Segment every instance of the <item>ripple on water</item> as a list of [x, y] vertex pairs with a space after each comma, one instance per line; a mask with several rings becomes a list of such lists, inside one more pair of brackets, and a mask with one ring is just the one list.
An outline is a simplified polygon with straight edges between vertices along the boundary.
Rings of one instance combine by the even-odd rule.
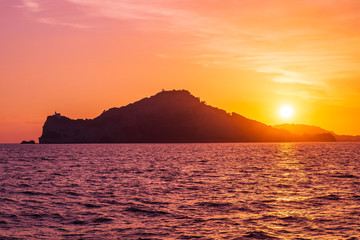
[[133, 206], [125, 209], [126, 212], [133, 213], [141, 215], [145, 215], [155, 217], [161, 215], [166, 215], [170, 214], [168, 212], [152, 209], [146, 209], [142, 207], [137, 207]]
[[122, 144], [36, 145], [25, 148], [19, 145], [0, 145], [0, 167], [3, 171], [0, 177], [0, 239], [188, 239], [317, 239], [358, 239], [360, 235], [360, 197], [359, 192], [360, 144], [344, 143], [283, 143], [260, 144], [254, 143], [230, 144]]
[[94, 223], [108, 223], [113, 221], [113, 218], [105, 217], [98, 217], [100, 218], [96, 218], [91, 221]]
[[272, 236], [269, 234], [262, 231], [252, 231], [245, 234], [245, 235], [240, 238], [234, 238], [238, 240], [243, 239], [279, 239], [279, 238]]
[[75, 220], [69, 223], [72, 223], [70, 224], [79, 225], [85, 225], [89, 223], [86, 221], [79, 220]]

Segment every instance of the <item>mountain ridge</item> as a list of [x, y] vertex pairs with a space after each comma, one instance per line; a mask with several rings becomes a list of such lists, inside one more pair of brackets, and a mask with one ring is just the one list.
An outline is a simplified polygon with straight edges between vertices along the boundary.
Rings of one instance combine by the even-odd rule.
[[286, 124], [272, 125], [274, 128], [286, 130], [294, 134], [299, 135], [325, 134], [323, 133], [331, 134], [337, 140], [335, 141], [344, 142], [359, 142], [360, 140], [360, 136], [356, 135], [339, 135], [332, 131], [326, 130], [320, 127], [311, 125], [301, 124], [290, 124], [284, 123]]
[[164, 91], [119, 108], [111, 108], [93, 119], [81, 119], [73, 120], [57, 113], [47, 117], [39, 143], [167, 143], [210, 142], [278, 142], [301, 141], [336, 141], [332, 134], [325, 133], [302, 136], [293, 134], [286, 130], [278, 129], [260, 122], [250, 119], [236, 113], [228, 113], [224, 110], [208, 105], [199, 98], [194, 96], [188, 90], [173, 90], [171, 91]]

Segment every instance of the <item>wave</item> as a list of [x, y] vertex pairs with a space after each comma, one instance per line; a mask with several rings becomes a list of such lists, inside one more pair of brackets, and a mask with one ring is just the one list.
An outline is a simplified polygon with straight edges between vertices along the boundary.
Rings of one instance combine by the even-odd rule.
[[149, 215], [154, 216], [163, 215], [167, 215], [170, 213], [163, 211], [155, 210], [141, 209], [143, 208], [133, 207], [129, 207], [125, 209], [125, 211], [137, 214]]
[[240, 238], [236, 238], [233, 240], [250, 239], [279, 239], [279, 238], [272, 236], [269, 234], [262, 231], [252, 231], [245, 234], [245, 235]]

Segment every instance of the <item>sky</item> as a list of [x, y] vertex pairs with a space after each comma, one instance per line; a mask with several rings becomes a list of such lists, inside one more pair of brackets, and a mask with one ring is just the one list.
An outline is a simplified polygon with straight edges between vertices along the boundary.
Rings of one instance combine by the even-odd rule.
[[[161, 90], [186, 89], [209, 104], [268, 124], [294, 123], [314, 125], [339, 134], [360, 134], [360, 0], [181, 0], [0, 0], [0, 143], [17, 143], [23, 140], [38, 139], [47, 116], [58, 112], [73, 119], [96, 117], [109, 108], [123, 106], [146, 97], [154, 95]], [[279, 109], [283, 104], [293, 107], [294, 116], [285, 119], [279, 113]]]

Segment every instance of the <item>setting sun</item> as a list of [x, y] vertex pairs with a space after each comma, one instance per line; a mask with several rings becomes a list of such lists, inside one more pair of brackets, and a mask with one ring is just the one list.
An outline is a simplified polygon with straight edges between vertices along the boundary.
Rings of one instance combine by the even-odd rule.
[[280, 107], [279, 112], [281, 117], [284, 118], [289, 118], [293, 116], [294, 111], [292, 107], [288, 105], [284, 105]]

